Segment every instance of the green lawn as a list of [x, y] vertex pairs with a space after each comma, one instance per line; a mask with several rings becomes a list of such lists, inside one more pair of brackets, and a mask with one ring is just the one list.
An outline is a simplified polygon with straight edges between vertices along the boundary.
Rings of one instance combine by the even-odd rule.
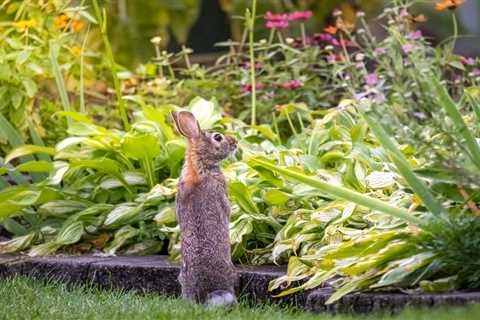
[[295, 319], [299, 320], [308, 319], [331, 319], [336, 320], [360, 318], [365, 319], [430, 319], [441, 320], [480, 319], [480, 304], [463, 308], [436, 309], [432, 310], [408, 310], [394, 318], [378, 315], [365, 317], [318, 315], [301, 312], [290, 309], [282, 309], [272, 306], [265, 306], [250, 308], [245, 305], [241, 305], [229, 311], [220, 309], [213, 310], [193, 305], [177, 299], [161, 297], [154, 295], [141, 295], [116, 291], [105, 291], [93, 289], [77, 288], [68, 288], [64, 285], [52, 283], [47, 285], [24, 278], [17, 278], [13, 279], [0, 281], [0, 319], [103, 319], [125, 319], [129, 320], [140, 319], [223, 319], [245, 319], [249, 320], [260, 319]]

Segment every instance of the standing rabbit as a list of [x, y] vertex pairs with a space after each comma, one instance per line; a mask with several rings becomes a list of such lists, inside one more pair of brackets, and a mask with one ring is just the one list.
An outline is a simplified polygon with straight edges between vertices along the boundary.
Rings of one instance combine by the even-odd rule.
[[188, 139], [188, 143], [184, 165], [177, 188], [176, 207], [177, 218], [180, 228], [182, 263], [179, 279], [182, 289], [182, 296], [195, 302], [213, 305], [227, 305], [236, 303], [234, 287], [237, 278], [235, 268], [231, 260], [231, 253], [229, 237], [229, 226], [230, 206], [227, 194], [226, 181], [218, 163], [236, 150], [237, 141], [233, 137], [225, 136], [218, 132], [201, 130], [200, 125], [192, 113], [184, 111], [171, 113], [178, 132]]

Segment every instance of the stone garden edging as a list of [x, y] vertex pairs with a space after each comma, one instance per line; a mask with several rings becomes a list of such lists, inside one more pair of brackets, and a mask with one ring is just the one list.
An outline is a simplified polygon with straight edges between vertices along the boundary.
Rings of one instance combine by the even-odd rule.
[[[89, 256], [71, 257], [46, 257], [4, 256], [0, 255], [0, 278], [5, 278], [17, 275], [23, 275], [42, 280], [54, 279], [71, 284], [87, 284], [105, 288], [112, 288], [126, 290], [132, 290], [178, 296], [180, 292], [180, 288], [177, 278], [179, 271], [179, 266], [168, 262], [166, 256], [127, 257], [123, 256], [107, 257]], [[468, 303], [480, 303], [480, 292], [457, 292], [437, 294], [370, 293], [363, 293], [349, 294], [336, 303], [329, 305], [323, 304], [331, 294], [331, 288], [321, 288], [281, 298], [273, 298], [267, 289], [269, 281], [285, 274], [285, 269], [277, 266], [239, 266], [240, 281], [237, 289], [240, 295], [246, 297], [251, 303], [259, 303], [272, 302], [282, 304], [295, 304], [309, 311], [318, 312], [344, 312], [365, 313], [378, 311], [387, 312], [396, 312], [407, 306], [462, 305]]]

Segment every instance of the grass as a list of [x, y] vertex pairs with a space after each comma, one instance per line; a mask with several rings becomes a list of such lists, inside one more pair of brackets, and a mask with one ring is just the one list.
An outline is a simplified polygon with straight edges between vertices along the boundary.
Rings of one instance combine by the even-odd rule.
[[312, 319], [323, 320], [328, 319], [335, 320], [358, 319], [372, 320], [379, 319], [429, 319], [442, 320], [480, 319], [480, 305], [473, 305], [461, 308], [438, 308], [431, 310], [408, 310], [394, 317], [377, 315], [371, 315], [366, 317], [343, 315], [334, 316], [305, 313], [291, 308], [287, 309], [269, 305], [252, 308], [244, 304], [239, 305], [231, 310], [216, 309], [209, 309], [191, 304], [181, 300], [154, 295], [142, 295], [129, 292], [97, 290], [92, 288], [72, 287], [53, 282], [46, 284], [27, 278], [18, 277], [6, 280], [0, 280], [0, 319], [54, 319], [58, 320], [67, 319], [126, 319], [130, 320], [139, 319], [166, 319], [170, 320], [179, 319], [246, 319], [250, 320], [261, 319], [291, 319], [301, 320]]

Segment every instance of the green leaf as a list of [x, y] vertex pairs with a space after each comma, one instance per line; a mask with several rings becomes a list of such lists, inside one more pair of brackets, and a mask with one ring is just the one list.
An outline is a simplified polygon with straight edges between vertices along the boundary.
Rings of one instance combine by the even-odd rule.
[[32, 161], [21, 164], [15, 167], [15, 170], [19, 172], [46, 172], [51, 173], [54, 169], [53, 163], [49, 161], [39, 160], [41, 161]]
[[117, 227], [122, 224], [129, 223], [127, 222], [134, 218], [141, 212], [142, 208], [134, 204], [130, 204], [126, 203], [120, 205], [112, 210], [106, 217], [104, 224], [105, 227], [110, 228]]
[[280, 205], [285, 203], [289, 200], [290, 196], [286, 193], [276, 189], [274, 189], [265, 193], [264, 198], [266, 202], [270, 205]]
[[30, 79], [25, 79], [21, 81], [26, 91], [26, 95], [31, 98], [34, 97], [37, 92], [38, 89], [34, 81]]
[[383, 147], [387, 152], [390, 158], [394, 163], [397, 168], [412, 189], [422, 200], [425, 205], [433, 215], [438, 216], [446, 212], [445, 211], [441, 204], [433, 195], [423, 181], [418, 178], [401, 152], [387, 134], [380, 123], [365, 112], [362, 115], [367, 122], [370, 128]]
[[253, 225], [251, 219], [246, 215], [244, 215], [232, 223], [230, 225], [230, 242], [233, 246], [233, 244], [238, 244], [242, 242], [245, 235], [250, 234], [253, 230]]
[[20, 157], [37, 153], [42, 153], [51, 155], [55, 155], [55, 148], [33, 145], [24, 145], [19, 147], [18, 147], [13, 150], [7, 155], [5, 159], [5, 163], [7, 163], [16, 158]]
[[307, 184], [333, 196], [353, 202], [371, 209], [380, 211], [388, 215], [396, 217], [420, 226], [423, 225], [422, 220], [409, 213], [408, 211], [402, 208], [395, 207], [385, 202], [339, 186], [334, 186], [315, 177], [305, 175], [295, 170], [280, 167], [275, 165], [261, 157], [254, 157], [249, 160], [249, 164], [257, 165], [279, 173], [288, 178]]
[[228, 189], [229, 193], [245, 213], [260, 213], [254, 201], [251, 193], [247, 186], [241, 182], [233, 182], [228, 184]]

